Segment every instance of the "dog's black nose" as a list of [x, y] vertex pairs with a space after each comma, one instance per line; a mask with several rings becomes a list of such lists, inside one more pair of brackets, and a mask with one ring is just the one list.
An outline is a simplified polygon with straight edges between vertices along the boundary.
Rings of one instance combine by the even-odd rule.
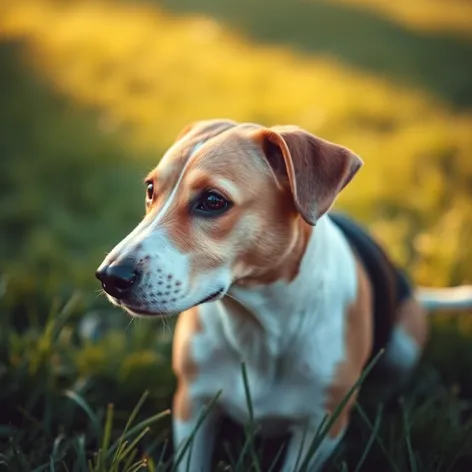
[[100, 281], [104, 290], [110, 295], [118, 299], [124, 298], [128, 293], [135, 281], [137, 276], [134, 263], [128, 259], [121, 262], [108, 265], [100, 266], [95, 275]]

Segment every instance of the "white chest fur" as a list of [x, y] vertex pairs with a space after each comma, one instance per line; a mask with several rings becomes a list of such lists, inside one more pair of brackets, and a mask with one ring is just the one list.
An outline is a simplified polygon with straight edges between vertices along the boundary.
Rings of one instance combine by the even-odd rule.
[[191, 352], [200, 372], [190, 388], [190, 396], [211, 398], [221, 389], [220, 406], [238, 422], [248, 421], [249, 413], [240, 362], [245, 362], [255, 421], [263, 427], [278, 429], [308, 418], [320, 418], [324, 415], [325, 391], [332, 381], [338, 364], [345, 357], [345, 319], [347, 306], [354, 299], [357, 289], [355, 261], [349, 247], [337, 228], [328, 217], [322, 217], [312, 235], [298, 275], [290, 284], [279, 282], [269, 286], [241, 289], [233, 288], [229, 296], [222, 301], [201, 306], [198, 310], [203, 329], [192, 338]]

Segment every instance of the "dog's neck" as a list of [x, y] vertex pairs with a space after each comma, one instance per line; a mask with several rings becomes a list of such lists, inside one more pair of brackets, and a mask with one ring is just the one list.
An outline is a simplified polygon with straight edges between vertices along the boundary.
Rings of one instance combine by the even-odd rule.
[[290, 282], [278, 281], [268, 284], [248, 287], [240, 286], [232, 286], [228, 294], [221, 302], [221, 314], [224, 318], [225, 330], [235, 348], [242, 354], [244, 351], [265, 348], [273, 355], [283, 354], [302, 330], [311, 330], [323, 323], [323, 318], [331, 315], [327, 312], [333, 299], [351, 301], [355, 295], [356, 288], [354, 259], [347, 242], [341, 233], [327, 215], [319, 220], [310, 236], [304, 252], [300, 257], [298, 274]]

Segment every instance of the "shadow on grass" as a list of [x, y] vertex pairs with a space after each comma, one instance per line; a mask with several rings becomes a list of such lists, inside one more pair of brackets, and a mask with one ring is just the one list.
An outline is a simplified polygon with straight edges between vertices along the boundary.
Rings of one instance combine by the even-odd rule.
[[[173, 11], [197, 12], [210, 15], [262, 42], [290, 45], [302, 50], [319, 53], [338, 58], [345, 62], [370, 72], [378, 73], [388, 78], [405, 82], [428, 90], [456, 107], [466, 107], [472, 105], [472, 42], [443, 33], [428, 33], [409, 30], [373, 12], [358, 8], [321, 1], [283, 0], [162, 0], [158, 3]], [[276, 70], [267, 72], [268, 81], [271, 74], [277, 74]]]

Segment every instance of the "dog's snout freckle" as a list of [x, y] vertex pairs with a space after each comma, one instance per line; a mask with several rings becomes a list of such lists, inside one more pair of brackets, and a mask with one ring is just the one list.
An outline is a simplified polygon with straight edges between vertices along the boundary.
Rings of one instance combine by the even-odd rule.
[[181, 284], [181, 282], [180, 281], [176, 281], [175, 284], [176, 286], [180, 286]]

